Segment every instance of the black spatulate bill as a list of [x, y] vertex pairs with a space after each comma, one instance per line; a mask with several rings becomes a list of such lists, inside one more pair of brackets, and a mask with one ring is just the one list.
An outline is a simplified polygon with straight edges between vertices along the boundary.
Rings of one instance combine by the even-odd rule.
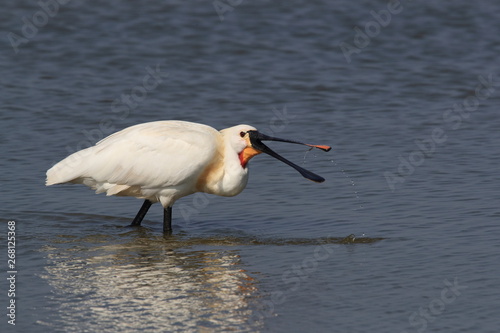
[[320, 183], [325, 181], [324, 178], [293, 163], [280, 155], [271, 149], [262, 142], [262, 140], [273, 141], [285, 142], [304, 145], [320, 149], [326, 152], [331, 149], [331, 147], [322, 145], [315, 145], [307, 144], [292, 140], [276, 138], [262, 134], [257, 131], [248, 131], [250, 141], [253, 147], [254, 148], [275, 158], [287, 164], [295, 169], [304, 177], [312, 181]]

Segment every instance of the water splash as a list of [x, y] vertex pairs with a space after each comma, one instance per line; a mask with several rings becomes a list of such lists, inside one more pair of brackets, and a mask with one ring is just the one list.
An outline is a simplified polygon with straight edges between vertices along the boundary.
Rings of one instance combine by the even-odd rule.
[[[362, 201], [360, 197], [354, 181], [343, 168], [340, 168], [337, 163], [333, 158], [329, 161], [341, 172], [344, 177], [344, 178], [348, 180], [353, 189], [353, 193], [356, 199], [357, 204], [357, 208], [352, 209], [356, 211], [364, 209], [363, 201]], [[303, 164], [305, 165], [306, 164], [306, 160], [308, 153], [314, 148], [312, 147], [306, 151], [303, 158]], [[314, 152], [312, 157], [316, 158], [317, 156]]]
[[346, 178], [350, 183], [350, 184], [353, 188], [353, 192], [356, 198], [357, 206], [358, 207], [354, 209], [355, 211], [364, 209], [363, 203], [360, 197], [354, 181], [343, 168], [340, 168], [337, 163], [332, 159], [330, 162], [334, 164], [334, 166], [338, 168], [342, 173], [345, 179]]

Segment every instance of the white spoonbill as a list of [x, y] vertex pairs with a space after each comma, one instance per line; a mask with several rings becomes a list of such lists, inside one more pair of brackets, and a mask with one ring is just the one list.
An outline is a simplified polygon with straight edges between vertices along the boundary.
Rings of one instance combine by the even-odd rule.
[[324, 182], [323, 178], [287, 160], [262, 143], [263, 140], [279, 141], [305, 145], [327, 151], [331, 150], [330, 146], [304, 144], [296, 141], [271, 137], [258, 132], [253, 126], [239, 125], [218, 131], [208, 125], [182, 121], [156, 121], [128, 127], [105, 138], [93, 146], [74, 153], [47, 170], [46, 186], [63, 183], [84, 184], [99, 193], [106, 192], [107, 195], [128, 196], [145, 199], [144, 203], [131, 224], [139, 226], [152, 203], [160, 202], [164, 208], [163, 232], [170, 234], [172, 206], [177, 199], [198, 192], [202, 192], [224, 196], [235, 196], [245, 188], [248, 180], [248, 172], [247, 163], [252, 157], [263, 152], [272, 156], [296, 169], [302, 176], [316, 182]]

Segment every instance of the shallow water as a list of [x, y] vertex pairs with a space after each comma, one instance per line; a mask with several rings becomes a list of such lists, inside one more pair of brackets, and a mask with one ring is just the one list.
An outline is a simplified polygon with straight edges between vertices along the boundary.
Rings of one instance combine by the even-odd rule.
[[[500, 5], [493, 2], [403, 2], [377, 31], [371, 11], [383, 16], [387, 1], [296, 2], [293, 6], [266, 1], [244, 1], [220, 18], [211, 2], [174, 1], [143, 4], [121, 1], [94, 3], [72, 1], [64, 5], [25, 42], [13, 48], [7, 33], [23, 34], [23, 17], [33, 18], [40, 9], [38, 4], [4, 3], [0, 22], [4, 43], [0, 53], [2, 110], [0, 114], [1, 183], [0, 208], [1, 234], [7, 236], [7, 221], [16, 221], [16, 326], [8, 325], [5, 309], [0, 324], [4, 332], [112, 332], [218, 332], [222, 331], [283, 332], [496, 332], [498, 328], [499, 287], [498, 250], [500, 127], [497, 114], [500, 98], [499, 53]], [[44, 187], [46, 169], [69, 154], [88, 146], [115, 131], [137, 123], [164, 119], [180, 119], [208, 124], [220, 129], [241, 123], [251, 124], [266, 134], [333, 146], [329, 153], [274, 142], [271, 147], [294, 162], [326, 178], [322, 185], [307, 181], [292, 169], [267, 156], [256, 156], [250, 163], [250, 181], [245, 191], [232, 199], [198, 194], [179, 200], [174, 207], [174, 236], [165, 238], [161, 233], [162, 209], [154, 204], [140, 229], [127, 227], [142, 203], [138, 199], [105, 197], [78, 185]], [[1, 278], [0, 301], [4, 310], [9, 303], [7, 279]], [[346, 58], [339, 45], [343, 42], [355, 46], [363, 46]], [[354, 26], [371, 35], [369, 41], [357, 36]], [[3, 254], [2, 272], [8, 278], [7, 255]], [[0, 252], [7, 253], [7, 237], [2, 237]], [[157, 70], [156, 86], [147, 76]]]

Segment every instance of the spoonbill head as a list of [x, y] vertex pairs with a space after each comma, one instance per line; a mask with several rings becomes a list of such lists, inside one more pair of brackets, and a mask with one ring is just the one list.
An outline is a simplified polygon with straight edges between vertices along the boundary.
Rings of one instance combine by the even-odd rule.
[[98, 193], [120, 196], [132, 196], [145, 200], [131, 225], [140, 225], [152, 203], [160, 202], [164, 208], [163, 231], [168, 234], [172, 233], [171, 224], [172, 205], [180, 198], [198, 192], [203, 192], [223, 196], [233, 196], [239, 194], [246, 186], [248, 179], [248, 163], [251, 158], [264, 152], [296, 169], [304, 177], [317, 183], [324, 182], [323, 178], [289, 161], [265, 145], [262, 141], [278, 141], [304, 145], [327, 151], [331, 150], [330, 146], [305, 144], [297, 141], [272, 137], [258, 132], [256, 128], [248, 125], [239, 125], [218, 131], [206, 125], [182, 121], [156, 121], [128, 127], [105, 138], [93, 146], [76, 152], [62, 160], [47, 171], [46, 185], [69, 183], [83, 184], [93, 189]]

